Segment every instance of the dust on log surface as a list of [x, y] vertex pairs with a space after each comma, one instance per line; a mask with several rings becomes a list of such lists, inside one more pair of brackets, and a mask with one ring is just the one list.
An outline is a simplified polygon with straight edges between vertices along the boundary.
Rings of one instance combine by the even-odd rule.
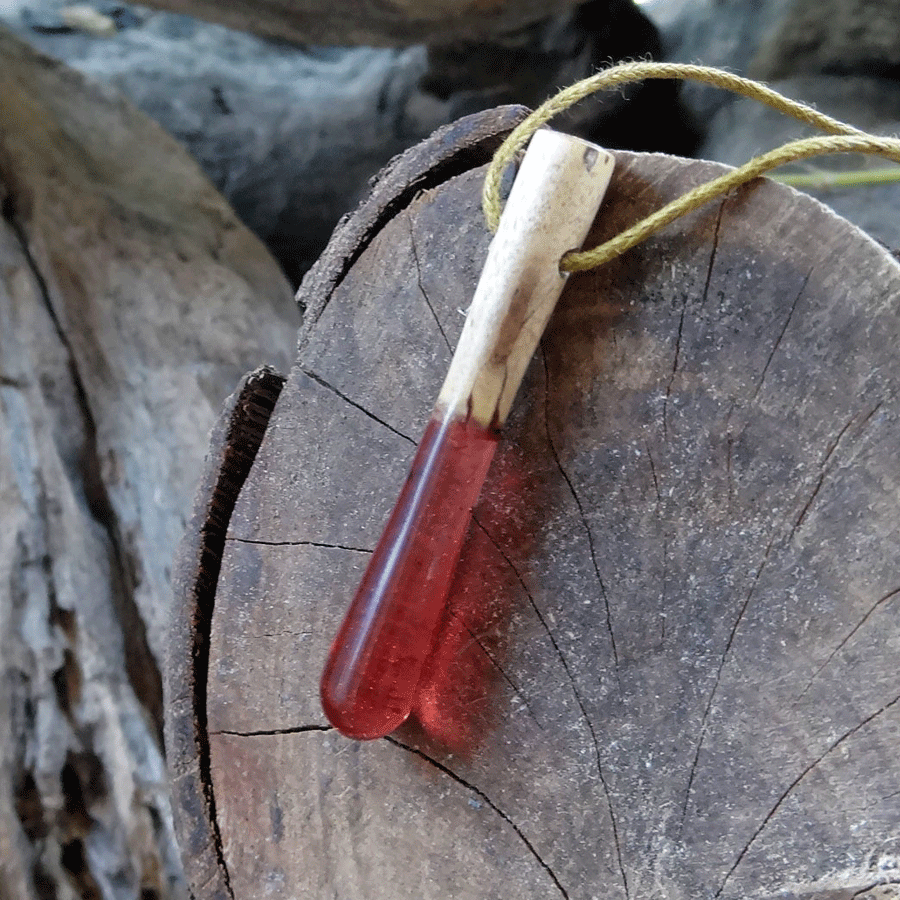
[[[572, 279], [532, 363], [470, 530], [450, 606], [412, 722], [384, 741], [354, 743], [331, 730], [318, 705], [318, 677], [331, 640], [396, 497], [458, 337], [488, 243], [478, 202], [484, 169], [472, 169], [420, 193], [383, 226], [312, 315], [229, 524], [211, 624], [205, 722], [218, 858], [195, 896], [391, 898], [838, 898], [895, 896], [900, 876], [900, 727], [898, 521], [900, 502], [900, 266], [886, 251], [815, 201], [772, 182], [758, 182], [691, 216], [599, 271]], [[592, 238], [598, 241], [722, 170], [713, 164], [618, 152], [618, 169]]]
[[187, 895], [174, 834], [162, 740], [162, 676], [172, 595], [169, 576], [172, 556], [184, 529], [216, 412], [241, 373], [266, 358], [279, 365], [292, 357], [297, 316], [290, 287], [266, 249], [241, 223], [182, 147], [111, 88], [101, 86], [30, 50], [0, 29], [0, 662], [0, 899], [134, 898], [177, 900]]

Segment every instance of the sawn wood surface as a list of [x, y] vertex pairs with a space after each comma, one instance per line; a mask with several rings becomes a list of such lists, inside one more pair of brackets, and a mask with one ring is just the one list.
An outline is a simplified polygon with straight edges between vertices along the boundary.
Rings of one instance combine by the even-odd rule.
[[[774, 182], [756, 182], [672, 226], [600, 271], [572, 278], [525, 379], [472, 525], [431, 675], [412, 723], [387, 739], [357, 744], [331, 730], [318, 703], [318, 679], [329, 644], [397, 493], [450, 359], [489, 242], [478, 202], [484, 169], [476, 166], [425, 189], [394, 211], [324, 295], [312, 296], [299, 350], [229, 521], [211, 617], [205, 708], [207, 783], [185, 775], [180, 788], [215, 799], [207, 884], [194, 883], [196, 898], [435, 898], [830, 898], [896, 896], [900, 870], [900, 680], [896, 665], [900, 643], [900, 462], [900, 267], [888, 252], [815, 201]], [[722, 168], [710, 163], [619, 152], [616, 172], [590, 241], [609, 236]]]

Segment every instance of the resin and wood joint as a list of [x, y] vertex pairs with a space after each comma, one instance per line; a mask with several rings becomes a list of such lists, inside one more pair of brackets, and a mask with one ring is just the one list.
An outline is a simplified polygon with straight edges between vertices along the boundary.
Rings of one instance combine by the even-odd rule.
[[533, 137], [519, 169], [480, 277], [463, 331], [438, 399], [438, 407], [451, 416], [471, 419], [484, 428], [498, 428], [505, 421], [528, 364], [568, 278], [559, 268], [564, 253], [581, 247], [594, 220], [611, 177], [615, 158], [610, 153], [584, 140], [549, 130], [540, 130]]

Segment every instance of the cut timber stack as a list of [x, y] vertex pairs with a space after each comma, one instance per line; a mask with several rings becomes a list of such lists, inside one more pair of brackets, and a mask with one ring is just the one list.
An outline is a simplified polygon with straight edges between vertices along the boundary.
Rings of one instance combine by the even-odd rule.
[[[188, 874], [198, 900], [342, 896], [370, 900], [420, 898], [883, 898], [897, 895], [900, 822], [898, 740], [900, 733], [898, 518], [900, 510], [900, 267], [888, 252], [812, 199], [772, 182], [759, 181], [682, 220], [599, 271], [572, 279], [530, 368], [469, 533], [445, 623], [412, 721], [388, 739], [360, 744], [340, 737], [320, 712], [317, 681], [331, 640], [397, 494], [450, 358], [488, 246], [478, 199], [490, 146], [451, 129], [403, 156], [341, 228], [300, 291], [307, 310], [297, 361], [286, 378], [260, 371], [242, 384], [214, 437], [211, 460], [181, 561], [170, 680], [184, 689], [168, 713], [176, 803]], [[589, 243], [608, 237], [723, 169], [715, 164], [619, 152], [614, 178]]]

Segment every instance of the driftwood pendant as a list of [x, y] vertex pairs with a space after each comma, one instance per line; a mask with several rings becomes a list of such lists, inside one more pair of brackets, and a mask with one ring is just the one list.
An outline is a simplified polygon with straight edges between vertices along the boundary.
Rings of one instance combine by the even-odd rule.
[[534, 135], [522, 162], [493, 241], [448, 372], [405, 483], [330, 652], [321, 681], [322, 705], [331, 723], [350, 738], [371, 739], [385, 736], [405, 721], [412, 710], [423, 667], [433, 643], [474, 507], [496, 450], [499, 435], [530, 360], [567, 280], [558, 263], [567, 251], [582, 246], [609, 183], [614, 161], [611, 154], [581, 139], [546, 130]]

